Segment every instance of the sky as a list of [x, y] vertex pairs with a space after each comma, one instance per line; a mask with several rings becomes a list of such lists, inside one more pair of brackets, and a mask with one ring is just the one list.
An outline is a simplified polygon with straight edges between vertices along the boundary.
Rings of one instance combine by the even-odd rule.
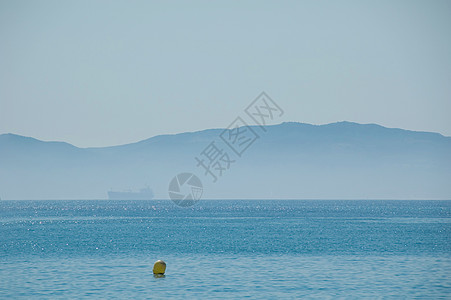
[[13, 133], [48, 140], [65, 141], [80, 147], [95, 147], [130, 143], [157, 135], [226, 127], [264, 90], [286, 113], [278, 120], [322, 124], [346, 120], [361, 123], [376, 123], [384, 126], [423, 131], [434, 131], [451, 137], [451, 1], [229, 1], [0, 1], [0, 133]]

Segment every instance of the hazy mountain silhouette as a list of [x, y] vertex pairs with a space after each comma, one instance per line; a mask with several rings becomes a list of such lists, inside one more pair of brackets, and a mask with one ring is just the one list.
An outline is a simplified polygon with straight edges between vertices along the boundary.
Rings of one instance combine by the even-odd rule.
[[[168, 198], [167, 189], [171, 178], [181, 172], [194, 172], [202, 181], [205, 188], [203, 198], [267, 198], [334, 199], [451, 199], [451, 138], [436, 133], [420, 132], [387, 128], [377, 125], [342, 122], [318, 126], [293, 122], [265, 127], [266, 132], [259, 126], [252, 127], [259, 138], [239, 157], [218, 138], [223, 129], [213, 129], [196, 132], [157, 136], [135, 143], [118, 146], [98, 148], [79, 148], [63, 142], [44, 142], [31, 138], [10, 134], [0, 135], [0, 198], [5, 199], [103, 199], [110, 188], [117, 190], [136, 189], [149, 185], [154, 191], [157, 198]], [[199, 167], [195, 159], [212, 141], [235, 160], [216, 182]]]

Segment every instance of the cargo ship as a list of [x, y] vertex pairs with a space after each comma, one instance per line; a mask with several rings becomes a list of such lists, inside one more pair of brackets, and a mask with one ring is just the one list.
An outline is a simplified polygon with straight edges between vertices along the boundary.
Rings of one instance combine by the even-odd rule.
[[108, 199], [111, 200], [149, 200], [153, 199], [154, 195], [152, 189], [148, 188], [144, 188], [137, 191], [139, 192], [127, 191], [120, 192], [114, 191], [108, 191]]

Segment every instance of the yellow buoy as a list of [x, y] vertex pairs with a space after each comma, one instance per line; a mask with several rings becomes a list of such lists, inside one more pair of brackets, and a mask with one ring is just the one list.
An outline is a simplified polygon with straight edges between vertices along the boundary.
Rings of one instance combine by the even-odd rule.
[[160, 260], [159, 260], [155, 262], [153, 269], [153, 273], [156, 274], [164, 274], [166, 269], [166, 263], [164, 261]]

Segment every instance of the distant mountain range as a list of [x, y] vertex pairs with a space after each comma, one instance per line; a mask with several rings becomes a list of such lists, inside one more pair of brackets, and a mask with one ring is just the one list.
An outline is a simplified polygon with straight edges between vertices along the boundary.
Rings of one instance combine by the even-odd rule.
[[[148, 185], [153, 189], [157, 199], [168, 199], [168, 183], [177, 173], [192, 172], [200, 178], [204, 186], [203, 198], [272, 199], [451, 199], [451, 138], [434, 133], [387, 128], [378, 125], [342, 122], [316, 126], [308, 124], [290, 122], [272, 126], [243, 128], [249, 134], [240, 136], [223, 129], [212, 129], [195, 132], [156, 136], [136, 143], [102, 148], [79, 148], [64, 142], [47, 142], [12, 134], [0, 134], [0, 199], [106, 199], [108, 190], [137, 190]], [[213, 176], [198, 163], [196, 157], [205, 164], [215, 155], [211, 170], [218, 180], [213, 183]], [[232, 145], [237, 152], [228, 146], [225, 141]], [[221, 177], [219, 167], [223, 168]]]

